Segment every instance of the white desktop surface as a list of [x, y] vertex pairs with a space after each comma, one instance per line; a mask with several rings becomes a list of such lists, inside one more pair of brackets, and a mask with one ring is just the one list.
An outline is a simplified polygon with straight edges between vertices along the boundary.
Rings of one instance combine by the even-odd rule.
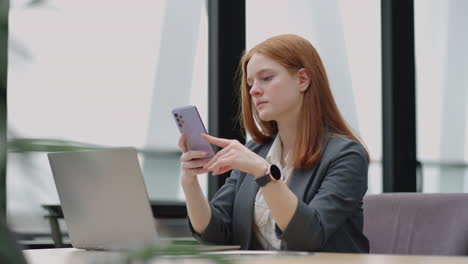
[[[347, 264], [360, 264], [364, 263], [369, 264], [379, 264], [383, 263], [388, 264], [460, 264], [468, 264], [468, 257], [430, 256], [385, 255], [369, 254], [352, 254], [330, 253], [319, 253], [312, 256], [282, 257], [264, 258], [260, 258], [253, 256], [247, 256], [235, 262], [236, 263], [278, 264]], [[124, 253], [100, 251], [90, 251], [68, 248], [62, 249], [48, 249], [26, 250], [23, 251], [27, 259], [29, 264], [76, 264], [93, 263], [97, 264], [112, 263], [125, 263], [125, 257]], [[201, 259], [160, 259], [148, 263], [214, 263], [214, 262]]]
[[124, 263], [125, 259], [123, 253], [116, 252], [96, 251], [91, 251], [72, 248], [62, 248], [58, 249], [39, 249], [23, 250], [26, 259], [28, 264], [67, 264], [110, 263]]

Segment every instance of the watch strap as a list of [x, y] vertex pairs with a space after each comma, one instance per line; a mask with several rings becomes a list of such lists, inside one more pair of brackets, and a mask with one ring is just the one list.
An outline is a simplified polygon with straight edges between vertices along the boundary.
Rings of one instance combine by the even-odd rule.
[[257, 184], [261, 187], [265, 186], [267, 184], [272, 181], [269, 175], [270, 174], [266, 174], [266, 175], [259, 177], [255, 180]]

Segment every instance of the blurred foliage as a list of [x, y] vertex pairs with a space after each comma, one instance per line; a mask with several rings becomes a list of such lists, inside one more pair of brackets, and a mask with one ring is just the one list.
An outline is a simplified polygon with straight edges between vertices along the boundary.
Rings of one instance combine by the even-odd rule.
[[88, 150], [99, 149], [104, 147], [97, 145], [82, 143], [73, 141], [50, 139], [43, 139], [21, 138], [16, 138], [8, 140], [8, 152], [24, 153], [31, 152], [48, 152], [67, 151]]
[[28, 4], [28, 6], [33, 7], [38, 6], [42, 6], [47, 2], [44, 0], [31, 0]]
[[6, 213], [6, 193], [5, 189], [6, 185], [6, 170], [5, 172], [6, 164], [6, 110], [7, 88], [6, 89], [7, 81], [7, 74], [8, 52], [8, 20], [9, 0], [0, 0], [0, 147], [1, 149], [0, 156], [0, 214], [2, 218]]
[[0, 217], [0, 263], [22, 264], [27, 262], [18, 247], [12, 234], [9, 230], [5, 222], [6, 210], [6, 128], [7, 118], [6, 114], [7, 83], [8, 48], [8, 24], [9, 0], [0, 0], [0, 146], [1, 150], [0, 155], [0, 204], [1, 208]]
[[0, 219], [0, 263], [17, 264], [21, 264], [26, 263], [25, 259], [18, 247], [12, 234], [8, 229], [3, 219]]

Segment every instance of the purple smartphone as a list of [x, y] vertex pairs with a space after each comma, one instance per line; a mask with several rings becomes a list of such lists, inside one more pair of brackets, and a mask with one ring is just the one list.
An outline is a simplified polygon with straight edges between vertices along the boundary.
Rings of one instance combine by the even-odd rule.
[[210, 158], [214, 156], [215, 152], [211, 144], [204, 140], [200, 135], [200, 133], [207, 133], [204, 125], [197, 110], [196, 106], [190, 106], [192, 105], [183, 107], [172, 109], [172, 115], [176, 123], [177, 127], [181, 133], [186, 135], [186, 145], [189, 150], [206, 151], [209, 155], [205, 158]]

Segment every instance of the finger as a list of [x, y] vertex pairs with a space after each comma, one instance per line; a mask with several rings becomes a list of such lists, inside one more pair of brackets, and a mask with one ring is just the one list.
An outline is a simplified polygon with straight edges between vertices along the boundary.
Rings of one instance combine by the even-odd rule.
[[212, 158], [210, 162], [205, 165], [204, 167], [207, 168], [213, 164], [221, 158], [223, 158], [223, 156], [228, 155], [232, 151], [228, 148], [224, 149], [222, 149], [222, 150], [216, 153], [216, 155]]
[[184, 169], [204, 168], [205, 169], [203, 166], [210, 160], [195, 160], [191, 161], [183, 162], [181, 166]]
[[212, 173], [213, 177], [214, 176], [218, 175], [218, 170], [214, 170]]
[[231, 166], [231, 156], [225, 156], [222, 158], [218, 159], [215, 163], [210, 166], [207, 166], [203, 167], [211, 171], [216, 171], [220, 168], [224, 166]]
[[188, 170], [188, 173], [192, 175], [198, 175], [208, 173], [209, 171], [205, 169], [199, 168], [201, 169], [192, 169]]
[[219, 159], [220, 156], [216, 154], [213, 158], [212, 157], [208, 163], [204, 165], [204, 168], [208, 168], [209, 167], [215, 162]]
[[180, 160], [184, 162], [189, 161], [193, 159], [195, 159], [204, 158], [208, 156], [208, 153], [203, 151], [190, 151], [183, 153], [180, 158]]
[[216, 175], [221, 174], [223, 174], [233, 169], [232, 168], [231, 166], [224, 166], [220, 168]]
[[204, 139], [210, 143], [218, 146], [222, 148], [226, 147], [231, 141], [231, 140], [220, 138], [214, 137], [207, 134], [201, 133], [201, 135]]
[[178, 145], [179, 147], [184, 153], [188, 151], [186, 146], [185, 143], [185, 138], [186, 140], [185, 134], [182, 134], [180, 138], [179, 137]]
[[220, 169], [221, 168], [217, 168], [213, 170], [212, 174], [213, 176], [221, 174], [219, 173]]

